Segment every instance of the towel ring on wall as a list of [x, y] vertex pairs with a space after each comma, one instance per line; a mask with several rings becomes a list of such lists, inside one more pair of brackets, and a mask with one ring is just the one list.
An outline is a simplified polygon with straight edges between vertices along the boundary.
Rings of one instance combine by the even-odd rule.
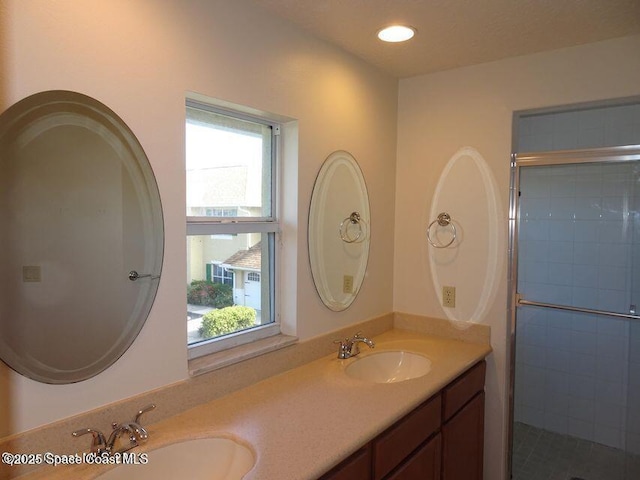
[[[339, 234], [342, 241], [346, 243], [354, 243], [358, 241], [363, 234], [363, 228], [361, 222], [363, 222], [359, 213], [354, 211], [350, 216], [345, 218], [340, 224], [339, 230]], [[355, 236], [351, 236], [349, 232], [349, 225], [357, 225], [357, 232]]]
[[[445, 212], [443, 212], [438, 215], [436, 220], [432, 221], [427, 228], [427, 239], [430, 245], [436, 248], [445, 248], [450, 246], [455, 241], [457, 233], [456, 228], [449, 214]], [[436, 223], [440, 226], [445, 227], [450, 226], [452, 231], [452, 238], [448, 243], [444, 244], [437, 243], [432, 240], [430, 234], [431, 227]]]

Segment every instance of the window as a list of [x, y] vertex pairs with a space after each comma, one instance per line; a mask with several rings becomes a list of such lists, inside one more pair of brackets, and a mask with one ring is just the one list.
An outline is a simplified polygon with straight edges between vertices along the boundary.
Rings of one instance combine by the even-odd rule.
[[210, 275], [207, 275], [207, 280], [211, 280], [213, 283], [217, 283], [229, 285], [233, 286], [233, 282], [234, 278], [233, 272], [219, 265], [211, 264], [211, 271]]
[[[186, 169], [187, 267], [188, 273], [187, 296], [187, 320], [189, 359], [279, 333], [279, 326], [275, 323], [274, 286], [275, 256], [275, 236], [279, 229], [275, 213], [277, 141], [280, 126], [264, 119], [218, 109], [210, 105], [186, 100]], [[233, 315], [227, 307], [245, 307], [233, 309]]]
[[234, 217], [238, 216], [238, 208], [229, 208], [220, 207], [216, 208], [205, 208], [205, 216], [224, 217]]
[[247, 276], [248, 280], [251, 281], [259, 282], [260, 280], [260, 274], [254, 272], [250, 272]]

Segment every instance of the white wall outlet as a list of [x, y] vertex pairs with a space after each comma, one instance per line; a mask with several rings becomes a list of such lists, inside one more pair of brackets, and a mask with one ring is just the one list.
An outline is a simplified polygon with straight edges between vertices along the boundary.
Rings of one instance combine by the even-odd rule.
[[442, 290], [442, 303], [444, 307], [455, 308], [456, 292], [455, 287], [451, 286], [444, 286]]

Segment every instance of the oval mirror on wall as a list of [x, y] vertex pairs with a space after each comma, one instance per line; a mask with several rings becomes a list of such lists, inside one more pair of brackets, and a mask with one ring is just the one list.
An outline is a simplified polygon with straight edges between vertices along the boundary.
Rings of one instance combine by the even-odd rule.
[[[471, 147], [463, 147], [453, 155], [442, 171], [432, 199], [429, 218], [436, 219], [440, 212], [448, 212], [457, 232], [456, 237], [448, 248], [434, 248], [425, 242], [429, 255], [429, 268], [434, 289], [440, 296], [444, 286], [455, 285], [459, 293], [454, 306], [441, 309], [449, 319], [457, 322], [457, 327], [462, 327], [464, 322], [478, 323], [482, 321], [497, 294], [501, 254], [500, 222], [503, 217], [493, 175], [487, 162], [477, 150]], [[434, 225], [432, 232], [441, 234], [441, 242], [451, 241], [451, 228]], [[465, 275], [459, 275], [464, 268]]]
[[0, 221], [3, 226], [0, 245], [0, 358], [17, 372], [38, 381], [56, 384], [77, 382], [92, 377], [114, 363], [130, 346], [143, 326], [155, 297], [162, 264], [164, 238], [162, 212], [158, 189], [151, 167], [141, 146], [132, 132], [116, 114], [97, 100], [75, 92], [49, 91], [30, 96], [13, 105], [0, 116]]
[[308, 238], [311, 269], [314, 282], [318, 293], [324, 304], [333, 311], [341, 311], [349, 307], [355, 299], [361, 287], [365, 275], [368, 259], [370, 239], [370, 215], [368, 195], [364, 177], [355, 159], [348, 152], [338, 151], [333, 153], [325, 160], [315, 182], [310, 205]]

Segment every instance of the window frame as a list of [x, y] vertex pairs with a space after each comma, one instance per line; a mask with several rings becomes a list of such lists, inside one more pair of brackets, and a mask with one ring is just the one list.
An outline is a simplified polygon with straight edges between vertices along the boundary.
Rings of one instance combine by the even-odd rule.
[[[258, 233], [267, 235], [268, 266], [261, 271], [261, 280], [267, 273], [269, 280], [269, 306], [268, 311], [270, 322], [249, 329], [202, 341], [191, 345], [187, 344], [189, 360], [260, 340], [269, 337], [281, 334], [277, 303], [277, 282], [276, 267], [278, 259], [276, 246], [281, 232], [278, 213], [279, 205], [278, 197], [280, 168], [280, 143], [281, 123], [267, 116], [253, 115], [226, 107], [220, 107], [214, 104], [187, 98], [185, 105], [185, 114], [187, 109], [192, 108], [245, 121], [266, 125], [271, 128], [270, 181], [270, 215], [261, 217], [227, 217], [193, 216], [186, 215], [186, 236], [213, 235], [232, 235]], [[185, 115], [185, 129], [188, 121]]]

